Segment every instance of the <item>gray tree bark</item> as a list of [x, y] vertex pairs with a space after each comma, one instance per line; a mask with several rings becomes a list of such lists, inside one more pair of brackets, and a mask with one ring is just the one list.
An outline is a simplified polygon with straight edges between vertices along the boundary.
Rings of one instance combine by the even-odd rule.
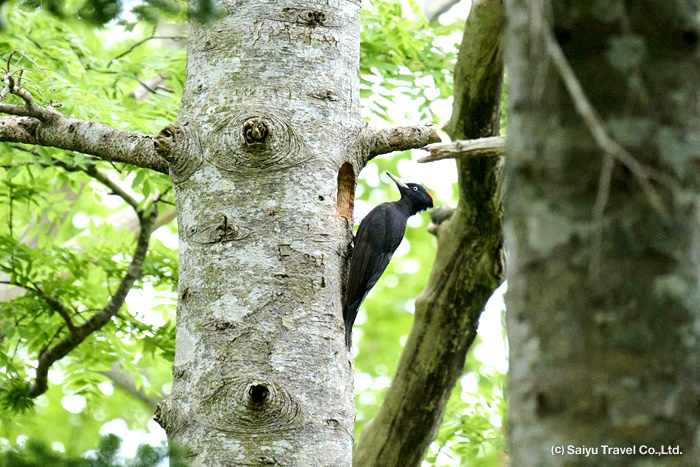
[[[356, 176], [370, 158], [394, 150], [421, 147], [439, 140], [433, 127], [426, 125], [371, 131], [362, 120], [359, 111], [359, 66], [360, 0], [300, 1], [283, 6], [281, 2], [228, 0], [219, 2], [224, 17], [208, 24], [189, 24], [187, 75], [178, 120], [153, 137], [71, 118], [50, 107], [39, 107], [11, 72], [4, 75], [1, 95], [15, 94], [25, 102], [21, 105], [0, 103], [0, 112], [11, 116], [0, 118], [0, 141], [57, 147], [171, 174], [176, 196], [180, 244], [180, 264], [176, 346], [172, 394], [156, 409], [156, 417], [172, 440], [191, 447], [191, 465], [260, 465], [339, 466], [351, 464], [354, 416], [351, 354], [345, 349], [341, 304], [351, 233]], [[78, 337], [43, 355], [34, 395], [46, 390], [46, 370], [95, 329], [73, 325], [62, 304], [48, 295], [44, 298]], [[131, 284], [140, 270], [153, 220], [151, 215], [124, 283]], [[111, 301], [99, 320], [119, 309]], [[121, 196], [136, 209], [138, 203], [124, 192]]]
[[[509, 399], [509, 453], [514, 465], [695, 465], [700, 457], [700, 302], [698, 292], [700, 257], [700, 186], [696, 164], [699, 158], [700, 110], [697, 87], [700, 80], [698, 2], [585, 2], [508, 0], [507, 63], [510, 77], [507, 164], [506, 236], [509, 249], [507, 324], [510, 346]], [[611, 455], [611, 447], [631, 450], [627, 454]], [[583, 447], [596, 449], [585, 456]]]
[[[401, 145], [366, 129], [359, 114], [359, 67], [360, 1], [304, 1], [284, 6], [282, 2], [222, 1], [225, 17], [211, 24], [189, 24], [187, 76], [177, 123], [165, 129], [156, 140], [159, 155], [169, 163], [176, 193], [180, 238], [180, 273], [176, 347], [172, 395], [159, 406], [156, 416], [172, 439], [190, 446], [192, 465], [350, 465], [352, 455], [354, 412], [351, 356], [344, 346], [341, 299], [351, 233], [352, 206], [356, 177], [369, 157]], [[418, 145], [434, 141], [432, 129], [421, 128]]]
[[324, 3], [306, 1], [285, 7], [279, 2], [223, 1], [225, 17], [211, 24], [189, 23], [186, 82], [177, 123], [162, 132], [158, 140], [160, 155], [169, 162], [176, 193], [180, 238], [180, 274], [176, 345], [172, 395], [158, 407], [157, 418], [172, 439], [190, 446], [192, 465], [350, 465], [354, 416], [351, 358], [342, 342], [341, 295], [346, 249], [351, 239], [348, 221], [338, 212], [338, 172], [347, 161], [358, 171], [362, 147], [347, 138], [360, 134], [358, 59], [360, 2], [348, 1]]

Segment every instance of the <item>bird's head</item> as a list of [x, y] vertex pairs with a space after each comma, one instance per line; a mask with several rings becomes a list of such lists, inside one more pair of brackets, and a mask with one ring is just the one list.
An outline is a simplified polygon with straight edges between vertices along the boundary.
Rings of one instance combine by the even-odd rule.
[[434, 201], [428, 190], [421, 185], [412, 183], [405, 183], [391, 173], [387, 172], [386, 173], [396, 184], [401, 194], [402, 199], [409, 203], [414, 212], [418, 212], [432, 208], [434, 205]]

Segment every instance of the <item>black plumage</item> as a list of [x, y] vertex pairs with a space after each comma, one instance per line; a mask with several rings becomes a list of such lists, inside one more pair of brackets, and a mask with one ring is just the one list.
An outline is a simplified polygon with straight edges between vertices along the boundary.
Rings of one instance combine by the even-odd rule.
[[343, 312], [345, 327], [346, 345], [350, 349], [352, 328], [360, 305], [387, 267], [393, 254], [403, 239], [408, 218], [416, 213], [433, 207], [433, 199], [426, 189], [421, 185], [403, 182], [388, 172], [388, 176], [394, 181], [399, 189], [402, 198], [398, 201], [383, 203], [375, 207], [361, 222], [354, 240], [354, 249], [351, 260]]

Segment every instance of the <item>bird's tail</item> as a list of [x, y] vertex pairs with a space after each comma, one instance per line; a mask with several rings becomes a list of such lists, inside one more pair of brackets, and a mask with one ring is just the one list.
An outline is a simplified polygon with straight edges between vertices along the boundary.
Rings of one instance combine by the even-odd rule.
[[345, 305], [343, 309], [343, 315], [345, 327], [345, 341], [347, 349], [351, 349], [352, 343], [352, 329], [357, 313], [360, 303], [354, 303], [350, 305]]

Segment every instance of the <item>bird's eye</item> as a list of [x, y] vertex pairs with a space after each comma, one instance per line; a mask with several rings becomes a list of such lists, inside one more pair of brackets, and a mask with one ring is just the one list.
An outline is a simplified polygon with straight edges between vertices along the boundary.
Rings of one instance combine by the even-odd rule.
[[413, 187], [413, 191], [418, 191], [418, 188], [417, 187]]

